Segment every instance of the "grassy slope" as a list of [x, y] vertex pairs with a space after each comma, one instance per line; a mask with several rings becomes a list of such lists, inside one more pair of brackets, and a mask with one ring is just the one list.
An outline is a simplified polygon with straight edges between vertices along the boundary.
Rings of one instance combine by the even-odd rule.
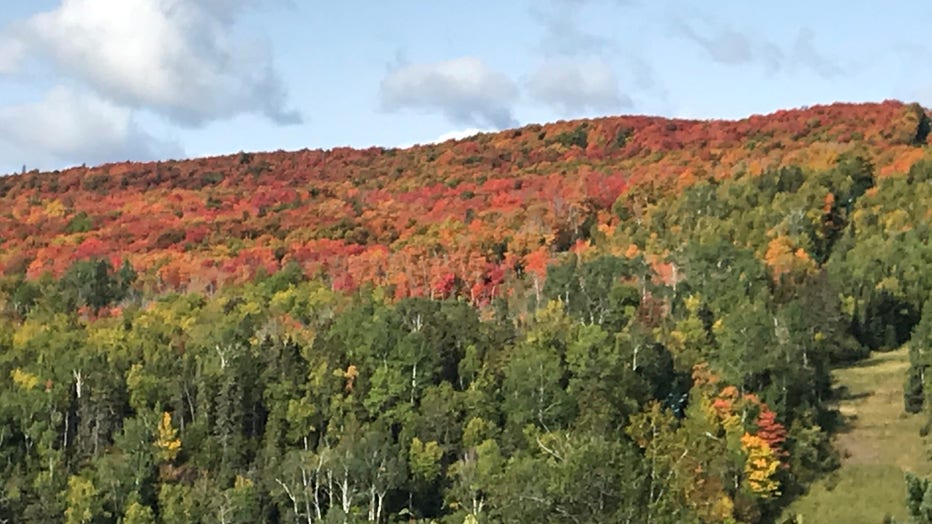
[[922, 417], [905, 415], [903, 408], [903, 382], [908, 364], [907, 348], [902, 348], [894, 352], [876, 353], [863, 362], [835, 371], [834, 378], [842, 393], [838, 407], [845, 420], [845, 428], [836, 436], [836, 445], [842, 455], [842, 468], [813, 485], [810, 492], [790, 506], [788, 511], [802, 517], [801, 523], [880, 524], [885, 515], [891, 515], [903, 522], [906, 516], [904, 501], [904, 471], [925, 475], [932, 473], [932, 464], [925, 451], [923, 440], [919, 435]]

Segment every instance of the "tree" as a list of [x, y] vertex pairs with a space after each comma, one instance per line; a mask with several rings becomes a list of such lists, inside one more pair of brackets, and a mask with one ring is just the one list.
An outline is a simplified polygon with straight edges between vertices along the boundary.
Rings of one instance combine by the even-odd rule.
[[468, 516], [472, 516], [479, 522], [484, 521], [490, 497], [493, 497], [496, 484], [502, 472], [505, 462], [497, 442], [491, 438], [480, 440], [490, 429], [488, 423], [481, 419], [471, 419], [464, 437], [464, 448], [457, 460], [449, 467], [448, 474], [454, 484], [446, 493], [446, 504], [453, 509], [462, 511]]
[[932, 414], [932, 359], [932, 295], [925, 303], [921, 320], [914, 328], [909, 343], [910, 368], [907, 377], [907, 381], [904, 387], [904, 399], [906, 411], [910, 413], [919, 413], [924, 407]]
[[96, 488], [91, 480], [80, 476], [71, 476], [68, 480], [68, 486], [66, 498], [67, 504], [64, 515], [66, 524], [82, 524], [90, 522], [100, 514], [99, 502], [96, 499], [98, 492]]
[[181, 441], [178, 437], [177, 430], [173, 427], [171, 414], [167, 412], [163, 412], [159, 421], [156, 446], [159, 450], [159, 455], [162, 460], [168, 462], [174, 461], [181, 449]]
[[516, 445], [523, 440], [524, 429], [528, 424], [547, 431], [554, 431], [566, 425], [572, 420], [576, 409], [575, 400], [564, 390], [567, 376], [564, 366], [564, 348], [566, 332], [558, 333], [562, 309], [559, 303], [551, 302], [546, 310], [538, 314], [540, 322], [536, 330], [528, 333], [526, 340], [514, 348], [503, 371], [502, 388], [502, 408], [507, 417], [505, 426], [508, 445]]
[[574, 253], [563, 263], [550, 266], [543, 292], [549, 300], [557, 300], [562, 302], [568, 314], [581, 321], [592, 324], [605, 325], [606, 329], [613, 331], [621, 330], [633, 314], [641, 299], [641, 287], [648, 272], [641, 259], [637, 259], [630, 261], [619, 257], [603, 256], [587, 262], [580, 262]]
[[132, 501], [126, 508], [123, 518], [123, 522], [126, 524], [155, 524], [156, 521], [154, 513], [151, 507], [143, 505], [137, 501]]
[[906, 478], [906, 492], [907, 490], [906, 503], [910, 518], [910, 523], [917, 524], [927, 524], [932, 523], [932, 481], [907, 473]]
[[122, 299], [135, 276], [121, 269], [120, 279], [124, 278], [129, 281], [119, 281], [112, 276], [113, 270], [108, 259], [91, 259], [76, 262], [70, 266], [61, 279], [59, 286], [66, 310], [72, 310], [86, 306], [96, 311], [114, 302]]

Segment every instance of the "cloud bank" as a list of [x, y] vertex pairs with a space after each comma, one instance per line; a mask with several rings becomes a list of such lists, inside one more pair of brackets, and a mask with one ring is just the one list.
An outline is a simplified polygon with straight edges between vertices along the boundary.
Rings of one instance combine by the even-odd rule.
[[40, 165], [83, 162], [94, 164], [121, 159], [148, 160], [182, 155], [182, 149], [177, 143], [157, 139], [140, 128], [127, 108], [115, 105], [92, 94], [79, 92], [61, 86], [51, 90], [46, 97], [38, 102], [0, 107], [0, 128], [4, 129], [0, 144], [0, 151], [7, 150], [6, 157], [15, 155], [31, 168]]
[[[627, 62], [637, 62], [628, 53], [620, 52], [616, 42], [605, 36], [592, 33], [585, 29], [580, 17], [586, 7], [594, 2], [590, 0], [553, 0], [533, 6], [531, 10], [532, 17], [538, 20], [542, 33], [538, 49], [543, 60], [525, 80], [525, 87], [533, 99], [568, 117], [579, 117], [591, 112], [615, 112], [623, 108], [632, 108], [634, 104], [631, 97], [622, 92], [619, 80], [606, 58], [611, 57], [627, 56]], [[636, 72], [636, 76], [650, 75], [650, 70], [642, 67]], [[611, 3], [625, 7], [626, 2], [617, 0]], [[629, 68], [634, 69], [638, 64], [632, 63]]]
[[21, 49], [20, 56], [32, 55], [50, 62], [56, 69], [89, 86], [100, 96], [130, 107], [147, 109], [162, 114], [183, 125], [199, 125], [211, 120], [230, 117], [243, 112], [259, 112], [279, 123], [299, 122], [301, 116], [285, 107], [285, 90], [272, 65], [270, 49], [261, 40], [241, 41], [234, 37], [233, 22], [245, 3], [237, 0], [65, 0], [57, 9], [35, 15], [19, 25], [8, 37], [10, 50]]
[[280, 125], [300, 123], [301, 115], [289, 108], [285, 87], [274, 67], [270, 45], [259, 36], [242, 34], [235, 25], [244, 12], [266, 0], [63, 0], [55, 8], [13, 23], [0, 33], [0, 76], [35, 80], [37, 72], [55, 82], [39, 101], [0, 108], [3, 122], [16, 122], [16, 128], [0, 139], [8, 150], [13, 142], [23, 151], [45, 152], [42, 156], [78, 163], [120, 159], [147, 159], [178, 147], [142, 131], [134, 121], [140, 111], [163, 118], [172, 125], [192, 128], [247, 113], [259, 114]]
[[588, 111], [609, 112], [633, 105], [631, 99], [619, 93], [618, 82], [610, 67], [602, 60], [587, 60], [583, 61], [563, 59], [544, 63], [528, 79], [527, 88], [532, 97], [544, 104], [554, 107], [566, 114], [576, 114]]
[[514, 82], [505, 75], [490, 68], [475, 57], [462, 57], [442, 62], [402, 66], [391, 71], [381, 82], [380, 95], [382, 107], [389, 111], [412, 109], [442, 112], [449, 119], [456, 124], [502, 128], [518, 125], [512, 114], [511, 106], [517, 97], [518, 89]]

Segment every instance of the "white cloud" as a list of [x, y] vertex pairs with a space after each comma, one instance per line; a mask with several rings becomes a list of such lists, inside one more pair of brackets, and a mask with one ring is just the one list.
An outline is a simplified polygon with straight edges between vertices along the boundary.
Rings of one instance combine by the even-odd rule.
[[0, 48], [0, 69], [5, 64], [10, 67], [16, 57], [24, 52], [51, 61], [56, 68], [91, 87], [102, 97], [133, 108], [145, 108], [167, 116], [178, 123], [193, 125], [246, 112], [260, 113], [279, 123], [297, 122], [301, 117], [285, 107], [285, 91], [272, 65], [269, 46], [260, 41], [246, 39], [234, 32], [235, 17], [249, 1], [243, 0], [63, 0], [60, 6], [16, 24], [8, 36], [14, 43]]
[[182, 155], [182, 150], [177, 144], [158, 140], [143, 131], [136, 123], [131, 110], [111, 103], [94, 95], [59, 86], [51, 90], [41, 102], [0, 107], [0, 128], [5, 130], [0, 137], [0, 158], [9, 163], [17, 162], [44, 169], [64, 163], [76, 164], [85, 163], [92, 164], [116, 160], [145, 160]]
[[0, 38], [0, 74], [10, 74], [16, 71], [23, 56], [25, 51], [25, 47], [20, 41], [9, 38]]
[[482, 133], [490, 132], [492, 131], [475, 128], [469, 128], [467, 129], [450, 131], [441, 135], [431, 142], [434, 143], [441, 143], [450, 140], [459, 140], [472, 137]]
[[[539, 23], [542, 34], [537, 49], [543, 63], [524, 81], [525, 87], [532, 97], [567, 116], [577, 117], [634, 108], [636, 99], [648, 98], [666, 100], [666, 90], [661, 86], [650, 64], [639, 56], [637, 49], [631, 46], [622, 47], [617, 40], [619, 33], [609, 35], [590, 32], [592, 18], [584, 13], [589, 6], [599, 5], [602, 9], [600, 16], [613, 11], [620, 16], [630, 16], [630, 8], [636, 3], [631, 0], [551, 0], [532, 4], [529, 15]], [[614, 74], [613, 67], [625, 71], [626, 81], [623, 85]]]
[[580, 62], [566, 59], [559, 59], [544, 63], [527, 79], [527, 89], [534, 98], [541, 102], [557, 109], [567, 115], [578, 116], [588, 110], [603, 112], [633, 106], [630, 98], [619, 93], [618, 81], [611, 69], [606, 63], [600, 60], [589, 60]]
[[403, 142], [395, 146], [396, 148], [404, 149], [419, 145], [439, 144], [451, 140], [460, 140], [473, 137], [482, 133], [494, 133], [496, 130], [474, 128], [466, 128], [468, 129], [455, 130], [444, 133], [437, 137], [432, 139], [420, 142]]
[[380, 93], [383, 109], [393, 111], [407, 108], [441, 112], [454, 123], [470, 125], [489, 125], [499, 128], [514, 126], [516, 122], [512, 115], [511, 106], [518, 94], [517, 87], [507, 76], [491, 69], [479, 60], [472, 57], [464, 57], [437, 63], [402, 66], [392, 71], [382, 80]]

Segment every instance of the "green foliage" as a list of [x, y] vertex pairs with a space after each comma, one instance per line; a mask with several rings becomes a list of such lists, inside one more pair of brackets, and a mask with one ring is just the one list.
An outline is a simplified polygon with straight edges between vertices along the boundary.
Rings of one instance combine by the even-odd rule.
[[34, 282], [20, 278], [12, 279], [5, 287], [8, 298], [7, 308], [15, 315], [21, 317], [25, 317], [33, 308], [42, 296], [42, 290], [38, 284]]
[[910, 413], [918, 413], [925, 407], [932, 407], [932, 300], [928, 300], [924, 306], [921, 318], [912, 331], [909, 341], [909, 353], [910, 367], [904, 390], [904, 401], [906, 411]]
[[567, 131], [557, 135], [552, 139], [556, 142], [566, 147], [576, 146], [582, 149], [586, 149], [588, 142], [589, 129], [588, 124], [582, 123], [571, 131]]
[[123, 522], [126, 524], [155, 524], [156, 520], [153, 510], [148, 506], [143, 505], [136, 501], [133, 501], [127, 506], [126, 511], [123, 517]]
[[70, 234], [87, 232], [93, 229], [94, 225], [93, 219], [84, 211], [81, 211], [71, 218], [65, 227], [65, 232]]
[[634, 130], [629, 127], [623, 127], [619, 129], [612, 142], [612, 146], [615, 148], [623, 148], [628, 142], [634, 134]]
[[912, 103], [907, 108], [907, 114], [915, 123], [915, 131], [914, 135], [910, 137], [910, 141], [911, 145], [920, 146], [925, 144], [928, 136], [932, 127], [932, 123], [925, 109], [917, 103]]
[[425, 443], [416, 437], [411, 442], [409, 450], [409, 469], [416, 479], [427, 482], [431, 482], [440, 474], [441, 466], [441, 460], [443, 452], [436, 442], [432, 441]]
[[96, 515], [100, 513], [100, 509], [96, 507], [95, 499], [97, 495], [97, 490], [92, 481], [78, 476], [71, 476], [68, 480], [68, 486], [66, 498], [67, 504], [67, 508], [64, 515], [66, 524], [82, 524], [90, 522]]
[[648, 270], [641, 259], [629, 260], [612, 256], [603, 256], [591, 261], [581, 262], [576, 256], [571, 254], [564, 263], [553, 265], [548, 268], [548, 277], [544, 287], [544, 294], [548, 299], [561, 301], [570, 315], [582, 322], [601, 325], [612, 331], [621, 330], [631, 318], [640, 302], [640, 288], [648, 274]]
[[76, 262], [70, 266], [59, 282], [58, 292], [62, 300], [63, 311], [71, 310], [81, 307], [87, 307], [97, 310], [123, 300], [128, 294], [137, 276], [132, 267], [127, 262], [115, 273], [108, 259], [90, 259]]
[[85, 179], [82, 185], [83, 188], [89, 191], [94, 191], [105, 195], [107, 191], [106, 187], [110, 180], [110, 176], [105, 173], [99, 173], [90, 176]]
[[932, 523], [932, 480], [925, 478], [920, 478], [911, 474], [907, 474], [906, 479], [906, 490], [907, 492], [906, 503], [909, 513], [911, 524], [927, 524]]
[[196, 189], [200, 189], [204, 187], [217, 185], [223, 181], [225, 177], [223, 173], [217, 172], [205, 172], [200, 176], [199, 187]]

